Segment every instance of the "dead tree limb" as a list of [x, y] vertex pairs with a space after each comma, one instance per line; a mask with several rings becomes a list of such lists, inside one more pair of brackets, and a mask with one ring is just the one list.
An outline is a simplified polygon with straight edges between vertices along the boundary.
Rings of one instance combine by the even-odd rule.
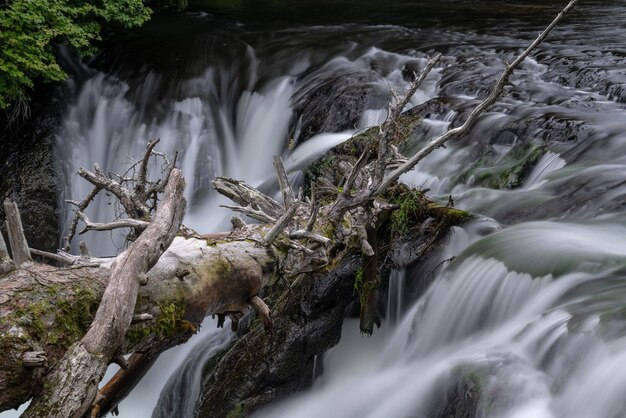
[[271, 311], [265, 302], [261, 298], [257, 296], [253, 296], [249, 301], [249, 303], [254, 309], [258, 314], [262, 321], [263, 325], [266, 330], [271, 330], [272, 326]]
[[262, 211], [271, 218], [276, 219], [281, 216], [284, 211], [283, 207], [273, 199], [265, 195], [253, 187], [244, 182], [224, 177], [217, 177], [212, 183], [214, 189], [231, 200], [244, 207], [250, 205], [253, 209], [257, 209]]
[[292, 205], [295, 200], [294, 194], [289, 182], [282, 158], [278, 155], [273, 156], [273, 163], [275, 167], [280, 190], [283, 197], [284, 207], [288, 208]]
[[92, 172], [81, 167], [78, 171], [78, 175], [82, 177], [97, 187], [107, 190], [117, 197], [124, 208], [126, 214], [130, 217], [136, 219], [144, 219], [150, 215], [150, 211], [145, 202], [141, 200], [136, 194], [125, 188], [118, 182], [106, 176], [97, 168]]
[[130, 218], [120, 219], [106, 223], [95, 223], [90, 221], [86, 214], [81, 211], [77, 211], [79, 218], [85, 223], [85, 227], [79, 232], [79, 235], [83, 234], [89, 231], [105, 231], [122, 228], [133, 228], [137, 230], [142, 231], [147, 228], [150, 223], [145, 221]]
[[131, 246], [128, 250], [116, 257], [109, 281], [91, 327], [83, 338], [69, 349], [55, 371], [47, 377], [42, 395], [34, 400], [25, 413], [26, 417], [52, 416], [65, 417], [81, 417], [87, 413], [95, 398], [98, 385], [112, 358], [123, 344], [125, 334], [131, 323], [139, 286], [139, 276], [152, 268], [162, 254], [169, 246], [180, 227], [186, 204], [183, 194], [186, 183], [180, 170], [174, 170], [166, 188], [165, 197], [150, 225]]
[[510, 76], [515, 68], [519, 66], [531, 52], [539, 46], [551, 31], [563, 17], [568, 12], [573, 8], [578, 0], [571, 0], [566, 6], [533, 42], [510, 64], [506, 64], [504, 70], [496, 82], [488, 97], [483, 100], [479, 105], [475, 107], [464, 123], [460, 126], [449, 130], [439, 137], [434, 140], [414, 155], [406, 162], [392, 172], [371, 191], [371, 196], [377, 196], [382, 193], [403, 174], [407, 172], [417, 165], [421, 160], [451, 139], [467, 134], [480, 116], [498, 100], [503, 93], [504, 87], [508, 84]]
[[[262, 291], [277, 273], [278, 260], [271, 250], [250, 240], [225, 236], [217, 243], [208, 243], [207, 239], [177, 237], [155, 265], [147, 274], [147, 284], [140, 286], [139, 295], [120, 353], [144, 352], [153, 357], [168, 348], [182, 343], [193, 335], [207, 314], [237, 312], [244, 313], [249, 310], [248, 300]], [[0, 345], [2, 352], [0, 359], [0, 411], [17, 407], [31, 398], [41, 396], [41, 388], [45, 386], [41, 369], [25, 368], [21, 359], [26, 351], [45, 351], [50, 373], [63, 364], [62, 359], [65, 352], [85, 335], [102, 300], [103, 292], [112, 274], [112, 258], [101, 263], [78, 264], [63, 268], [36, 263], [29, 263], [4, 275], [0, 283]], [[55, 415], [41, 412], [43, 417]]]
[[275, 224], [271, 229], [265, 236], [264, 238], [266, 245], [271, 245], [274, 241], [279, 235], [287, 226], [295, 214], [301, 202], [296, 202], [291, 204], [291, 205], [283, 215], [277, 220]]
[[[88, 206], [102, 189], [98, 186], [95, 186], [85, 199], [79, 202], [72, 200], [65, 201], [77, 207], [77, 211], [81, 212], [86, 210]], [[65, 239], [65, 243], [62, 249], [67, 252], [70, 251], [71, 246], [71, 242], [75, 234], [79, 219], [78, 212], [76, 212], [73, 218], [69, 228], [68, 233]]]
[[261, 222], [272, 224], [277, 220], [268, 215], [264, 211], [253, 209], [251, 205], [245, 207], [226, 205], [220, 205], [220, 207], [226, 208], [246, 215], [251, 218], [255, 219]]
[[387, 121], [383, 125], [383, 131], [381, 134], [378, 149], [378, 163], [376, 166], [375, 178], [379, 183], [383, 179], [387, 165], [387, 159], [388, 145], [397, 130], [397, 120], [404, 109], [419, 87], [430, 73], [435, 65], [441, 58], [442, 54], [437, 54], [436, 56], [428, 60], [427, 64], [414, 81], [413, 81], [409, 90], [401, 100], [390, 110], [390, 114]]
[[120, 370], [99, 391], [98, 402], [94, 407], [91, 414], [92, 418], [103, 417], [112, 412], [117, 410], [119, 403], [127, 397], [130, 392], [150, 369], [159, 357], [157, 354], [152, 356], [141, 353], [133, 353], [130, 357], [128, 361], [129, 366], [127, 370]]
[[148, 142], [144, 156], [141, 161], [139, 172], [137, 178], [135, 190], [140, 196], [144, 196], [145, 201], [146, 188], [147, 184], [148, 166], [149, 161], [155, 147], [160, 141], [160, 139], [156, 139], [156, 140]]
[[15, 264], [9, 255], [7, 247], [4, 238], [0, 232], [0, 275], [4, 274], [16, 268]]
[[6, 218], [7, 231], [13, 260], [18, 267], [25, 262], [32, 261], [27, 241], [25, 236], [20, 214], [16, 204], [8, 199], [4, 201], [4, 210]]

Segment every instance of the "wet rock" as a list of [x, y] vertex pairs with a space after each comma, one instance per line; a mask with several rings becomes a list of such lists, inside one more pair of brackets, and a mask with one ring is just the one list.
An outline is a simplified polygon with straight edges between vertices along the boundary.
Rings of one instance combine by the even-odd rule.
[[[1, 121], [5, 127], [0, 134], [0, 199], [11, 198], [17, 203], [21, 213], [26, 237], [30, 247], [52, 252], [58, 248], [59, 226], [57, 211], [57, 202], [58, 190], [56, 182], [53, 148], [54, 135], [60, 122], [61, 105], [58, 100], [54, 86], [40, 89], [31, 105], [31, 119], [19, 120], [10, 125], [6, 119]], [[4, 214], [0, 212], [0, 218], [4, 218]]]
[[[591, 60], [582, 60], [579, 58], [572, 58], [565, 56], [554, 57], [545, 61], [549, 66], [548, 70], [542, 77], [544, 80], [575, 88], [590, 90], [601, 94], [612, 100], [622, 103], [626, 103], [626, 86], [621, 79], [606, 68], [612, 66], [606, 62], [614, 61], [615, 57], [603, 55], [597, 61]], [[613, 65], [619, 74], [624, 62], [617, 62]]]
[[[343, 71], [332, 71], [326, 75], [316, 75], [312, 81], [305, 81], [295, 94], [292, 100], [295, 112], [300, 115], [299, 127], [297, 135], [298, 142], [302, 142], [314, 135], [321, 132], [338, 132], [350, 129], [354, 129], [357, 125], [364, 110], [370, 108], [381, 108], [383, 103], [370, 103], [376, 100], [376, 91], [378, 87], [379, 75], [373, 71], [347, 72]], [[388, 91], [382, 95], [387, 98]]]
[[431, 416], [437, 418], [467, 418], [479, 416], [481, 397], [484, 387], [484, 377], [480, 372], [472, 371], [468, 368], [467, 370], [459, 370], [454, 377], [453, 382], [448, 388], [439, 404], [439, 408], [435, 407], [435, 411]]
[[[461, 95], [472, 96], [483, 98], [487, 96], [503, 67], [503, 63], [492, 56], [478, 57], [475, 59], [472, 58], [468, 59], [459, 58], [458, 61], [446, 67], [442, 71], [442, 77], [439, 83], [440, 89], [440, 96], [457, 96]], [[477, 54], [483, 54], [479, 51], [476, 51]]]
[[361, 256], [355, 255], [345, 258], [341, 265], [329, 273], [318, 273], [303, 277], [300, 285], [294, 287], [292, 294], [284, 307], [279, 303], [274, 306], [274, 335], [267, 334], [261, 327], [257, 327], [234, 344], [206, 374], [203, 380], [200, 400], [196, 408], [196, 416], [224, 417], [229, 416], [244, 416], [270, 402], [307, 387], [311, 384], [313, 357], [324, 352], [339, 341], [343, 321], [347, 307], [354, 298], [353, 284], [355, 274], [361, 266]]

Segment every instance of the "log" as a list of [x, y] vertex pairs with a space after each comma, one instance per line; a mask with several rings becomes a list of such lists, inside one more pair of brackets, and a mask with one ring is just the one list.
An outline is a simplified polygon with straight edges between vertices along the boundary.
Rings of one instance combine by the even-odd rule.
[[[248, 301], [259, 293], [277, 274], [277, 262], [271, 250], [257, 243], [224, 239], [220, 243], [210, 244], [204, 239], [177, 237], [148, 274], [148, 283], [139, 289], [136, 306], [132, 314], [147, 320], [129, 326], [120, 350], [122, 354], [141, 352], [152, 357], [169, 348], [184, 342], [194, 334], [206, 315], [221, 313], [250, 311]], [[24, 352], [44, 351], [49, 371], [59, 367], [63, 355], [69, 347], [84, 336], [93, 320], [111, 273], [111, 262], [100, 267], [79, 265], [68, 268], [53, 267], [35, 262], [7, 274], [0, 282], [0, 348], [3, 354], [0, 358], [0, 411], [17, 407], [39, 393], [44, 382], [42, 368], [28, 368], [23, 362]]]

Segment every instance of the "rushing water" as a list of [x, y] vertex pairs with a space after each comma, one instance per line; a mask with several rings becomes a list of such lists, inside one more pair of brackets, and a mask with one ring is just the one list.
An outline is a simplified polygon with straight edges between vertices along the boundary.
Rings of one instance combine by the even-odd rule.
[[[626, 343], [624, 317], [626, 254], [626, 93], [625, 4], [618, 2], [585, 1], [513, 76], [514, 89], [479, 121], [468, 137], [434, 153], [401, 179], [407, 184], [428, 189], [431, 197], [445, 201], [452, 195], [455, 205], [478, 214], [476, 221], [454, 231], [434, 261], [433, 282], [417, 300], [407, 300], [407, 285], [423, 279], [410, 268], [391, 273], [386, 329], [371, 340], [362, 340], [348, 320], [340, 346], [315, 359], [315, 369], [322, 373], [310, 391], [259, 412], [265, 417], [434, 417], [455, 415], [447, 407], [454, 405], [464, 408], [466, 417], [620, 417], [626, 415]], [[179, 164], [188, 179], [187, 197], [191, 207], [184, 223], [206, 233], [227, 227], [228, 214], [210, 188], [210, 180], [218, 174], [240, 178], [272, 191], [272, 154], [283, 154], [295, 185], [302, 179], [298, 173], [314, 155], [348, 138], [355, 130], [381, 122], [392, 90], [402, 92], [408, 85], [405, 70], [422, 68], [427, 54], [442, 52], [445, 69], [437, 68], [412, 102], [412, 107], [440, 95], [443, 111], [431, 111], [406, 149], [414, 151], [462, 117], [503, 67], [503, 60], [521, 49], [556, 12], [553, 2], [494, 3], [441, 1], [417, 6], [393, 0], [385, 11], [369, 0], [343, 14], [324, 2], [321, 14], [277, 1], [238, 22], [231, 18], [242, 13], [235, 5], [222, 5], [215, 15], [197, 12], [155, 20], [112, 57], [107, 48], [83, 82], [78, 83], [57, 142], [64, 200], [88, 194], [88, 185], [70, 174], [97, 161], [104, 170], [121, 173], [130, 165], [130, 158], [141, 155], [147, 139], [160, 138], [159, 150], [171, 155], [179, 151]], [[226, 331], [208, 331], [208, 325], [195, 342], [163, 356], [149, 378], [158, 388], [143, 383], [120, 408], [123, 417], [150, 416], [163, 382], [168, 381], [154, 416], [190, 416], [198, 388], [198, 373], [207, 359], [233, 337]], [[86, 237], [93, 254], [112, 254], [123, 245], [122, 237], [112, 233], [109, 239]], [[93, 220], [107, 221], [116, 213], [105, 197], [87, 213]]]

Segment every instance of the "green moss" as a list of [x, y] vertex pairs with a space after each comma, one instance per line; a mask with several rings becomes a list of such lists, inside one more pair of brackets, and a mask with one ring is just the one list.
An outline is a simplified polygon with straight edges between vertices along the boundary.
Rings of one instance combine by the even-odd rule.
[[380, 281], [378, 278], [373, 281], [364, 281], [364, 269], [359, 269], [355, 275], [354, 286], [355, 292], [359, 295], [359, 299], [361, 306], [364, 306], [366, 301], [367, 295], [372, 291], [377, 289], [380, 285]]
[[363, 269], [360, 269], [356, 272], [354, 284], [354, 288], [359, 294], [361, 290], [363, 285]]
[[135, 325], [130, 327], [125, 336], [126, 341], [129, 347], [136, 347], [146, 340], [148, 337], [152, 336], [158, 339], [166, 339], [182, 332], [188, 332], [195, 333], [197, 328], [194, 324], [185, 319], [185, 308], [182, 299], [171, 302], [158, 304], [159, 313], [156, 317], [156, 321], [152, 322], [150, 321]]
[[436, 204], [431, 204], [428, 208], [428, 215], [438, 220], [445, 221], [446, 226], [450, 226], [461, 225], [472, 217], [471, 213], [463, 210], [451, 207], [443, 206]]
[[247, 411], [245, 407], [244, 403], [238, 403], [228, 413], [225, 418], [243, 418], [247, 416]]
[[323, 226], [321, 231], [324, 236], [328, 238], [333, 239], [335, 234], [336, 229], [334, 225], [330, 222]]
[[465, 182], [470, 176], [474, 176], [474, 182], [478, 185], [495, 189], [514, 189], [521, 186], [525, 178], [531, 169], [535, 166], [537, 162], [546, 152], [546, 145], [541, 145], [535, 146], [531, 144], [523, 146], [522, 145], [513, 148], [493, 166], [489, 166], [494, 164], [487, 155], [478, 159], [466, 170], [457, 178], [456, 182]]
[[421, 216], [423, 211], [421, 203], [416, 196], [414, 192], [410, 192], [397, 198], [394, 203], [400, 206], [398, 210], [397, 208], [392, 214], [391, 221], [391, 227], [393, 232], [399, 235], [403, 235], [408, 232], [410, 221], [415, 219]]
[[176, 331], [183, 320], [184, 312], [184, 307], [178, 305], [174, 303], [172, 303], [165, 305], [159, 305], [159, 309], [160, 313], [156, 322], [155, 331], [160, 335], [172, 335]]
[[449, 387], [444, 408], [437, 416], [442, 417], [457, 417], [476, 416], [479, 411], [488, 412], [488, 406], [484, 397], [485, 390], [487, 386], [489, 378], [489, 369], [483, 366], [471, 365], [465, 365], [456, 368], [453, 373], [455, 383]]
[[59, 286], [53, 285], [38, 299], [24, 306], [16, 307], [14, 316], [5, 318], [6, 321], [14, 323], [24, 328], [30, 334], [44, 345], [51, 344], [67, 347], [84, 335], [92, 321], [99, 302], [99, 296], [96, 291], [86, 286], [76, 285], [69, 294], [61, 294]]

